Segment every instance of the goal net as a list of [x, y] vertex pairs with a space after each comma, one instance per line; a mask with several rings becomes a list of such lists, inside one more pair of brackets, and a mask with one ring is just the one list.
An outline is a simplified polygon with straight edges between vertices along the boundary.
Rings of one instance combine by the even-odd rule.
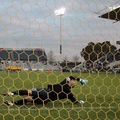
[[[120, 119], [120, 68], [120, 49], [119, 44], [120, 32], [119, 26], [120, 16], [120, 1], [88, 0], [73, 0], [20, 0], [0, 0], [0, 82], [0, 120], [76, 120], [91, 120], [95, 119], [100, 120], [104, 119], [107, 120], [116, 120]], [[75, 76], [76, 78], [80, 78], [80, 81], [75, 81], [75, 86], [70, 89], [73, 96], [78, 103], [74, 104], [70, 99], [70, 95], [64, 89], [63, 84], [59, 93], [55, 92], [48, 103], [38, 104], [35, 101], [20, 105], [14, 104], [15, 105], [8, 104], [10, 103], [5, 104], [6, 99], [12, 102], [25, 99], [31, 95], [30, 93], [23, 96], [19, 95], [11, 95], [7, 93], [20, 90], [32, 90], [32, 97], [34, 98], [33, 94], [35, 89], [32, 88], [48, 88], [48, 85], [58, 84], [66, 79], [68, 87], [70, 82], [69, 76]], [[65, 99], [52, 100], [56, 95], [58, 99], [60, 94], [66, 95]], [[88, 80], [88, 84], [82, 86], [84, 80]], [[37, 99], [42, 96], [44, 92], [40, 92], [41, 96], [38, 95]], [[56, 88], [57, 91], [60, 88]]]

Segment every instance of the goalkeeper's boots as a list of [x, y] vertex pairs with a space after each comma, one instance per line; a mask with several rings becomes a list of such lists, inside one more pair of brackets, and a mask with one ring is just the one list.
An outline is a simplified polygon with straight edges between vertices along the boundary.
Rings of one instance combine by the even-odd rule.
[[13, 102], [12, 102], [8, 100], [7, 99], [4, 103], [9, 106], [13, 106]]
[[79, 100], [80, 105], [81, 104], [86, 103], [82, 100]]
[[88, 82], [88, 80], [85, 80], [80, 78], [79, 81], [82, 85], [86, 85]]
[[4, 93], [1, 95], [8, 96], [13, 96], [15, 94], [11, 92], [6, 92], [8, 93]]

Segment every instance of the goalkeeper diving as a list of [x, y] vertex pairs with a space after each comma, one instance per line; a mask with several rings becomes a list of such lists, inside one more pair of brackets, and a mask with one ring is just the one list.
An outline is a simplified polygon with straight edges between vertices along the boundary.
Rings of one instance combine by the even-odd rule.
[[71, 88], [75, 88], [74, 87], [76, 83], [75, 80], [79, 82], [80, 83], [82, 84], [80, 85], [84, 85], [88, 83], [88, 80], [80, 79], [82, 78], [77, 78], [73, 76], [70, 76], [66, 78], [61, 82], [60, 83], [51, 85], [50, 83], [47, 87], [48, 88], [34, 88], [27, 90], [22, 90], [24, 89], [14, 91], [12, 92], [3, 93], [2, 95], [6, 96], [21, 95], [19, 96], [27, 95], [27, 97], [23, 99], [18, 100], [13, 102], [8, 100], [7, 99], [4, 103], [8, 105], [8, 106], [19, 105], [23, 105], [28, 103], [37, 104], [44, 104], [52, 101], [65, 99], [69, 99], [73, 104], [79, 103], [83, 103], [85, 102], [81, 100], [79, 101], [78, 102], [71, 91]]

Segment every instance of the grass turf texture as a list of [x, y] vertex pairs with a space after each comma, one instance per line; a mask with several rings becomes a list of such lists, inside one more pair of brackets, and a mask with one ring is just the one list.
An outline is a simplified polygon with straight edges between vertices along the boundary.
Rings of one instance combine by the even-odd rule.
[[37, 88], [43, 88], [47, 86], [47, 84], [53, 84], [57, 83], [61, 81], [66, 77], [70, 75], [72, 75], [83, 78], [84, 79], [88, 79], [89, 81], [88, 85], [84, 86], [81, 86], [78, 82], [76, 85], [72, 90], [75, 95], [76, 99], [78, 100], [82, 99], [86, 102], [83, 104], [75, 104], [77, 105], [72, 104], [69, 100], [64, 100], [56, 101], [42, 105], [31, 105], [31, 104], [20, 106], [14, 106], [10, 107], [5, 105], [4, 102], [7, 99], [11, 100], [15, 100], [23, 98], [24, 97], [16, 96], [12, 97], [8, 97], [0, 95], [0, 120], [65, 120], [92, 120], [96, 119], [101, 120], [116, 120], [120, 119], [120, 74], [98, 73], [73, 73], [65, 72], [67, 73], [57, 72], [20, 72], [16, 73], [12, 72], [5, 72], [1, 71], [0, 74], [0, 94], [1, 94], [7, 91], [12, 91], [18, 89], [28, 89], [36, 87]]

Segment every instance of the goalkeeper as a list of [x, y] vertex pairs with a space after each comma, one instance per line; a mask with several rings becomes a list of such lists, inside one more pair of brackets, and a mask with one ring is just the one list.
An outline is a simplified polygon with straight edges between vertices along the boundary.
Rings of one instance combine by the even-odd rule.
[[10, 106], [15, 105], [13, 104], [18, 105], [22, 105], [27, 103], [30, 102], [34, 104], [35, 103], [40, 104], [44, 104], [52, 101], [64, 99], [69, 99], [72, 103], [76, 104], [74, 103], [81, 103], [84, 101], [77, 101], [74, 96], [72, 92], [71, 93], [71, 88], [74, 88], [75, 84], [75, 80], [76, 80], [82, 84], [83, 85], [87, 84], [88, 82], [88, 80], [84, 80], [80, 78], [72, 77], [74, 76], [70, 76], [68, 77], [58, 84], [48, 85], [48, 87], [46, 88], [33, 88], [29, 90], [19, 90], [12, 92], [3, 93], [2, 95], [7, 96], [20, 95], [20, 96], [24, 95], [28, 95], [29, 96], [23, 99], [12, 102], [13, 101], [6, 100], [4, 103]]

